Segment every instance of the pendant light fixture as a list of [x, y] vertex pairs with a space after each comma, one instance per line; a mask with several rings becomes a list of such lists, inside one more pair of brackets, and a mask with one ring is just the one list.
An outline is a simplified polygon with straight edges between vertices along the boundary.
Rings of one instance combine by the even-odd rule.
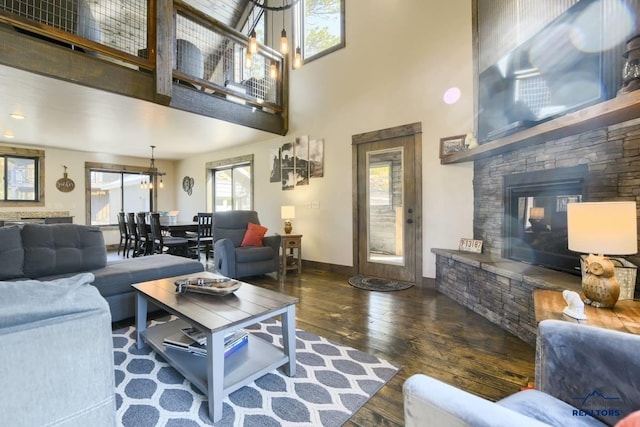
[[[159, 184], [159, 188], [163, 188], [163, 177], [166, 173], [158, 171], [155, 165], [154, 150], [156, 146], [151, 144], [151, 156], [149, 169], [144, 173], [140, 175], [142, 175], [141, 182], [141, 189], [152, 189], [154, 181], [158, 176], [160, 180]], [[147, 183], [147, 176], [149, 180]]]
[[302, 65], [301, 48], [299, 47], [296, 48], [294, 59], [293, 62], [293, 66], [296, 70], [298, 68]]
[[289, 50], [289, 48], [285, 26], [285, 9], [286, 3], [285, 5], [286, 0], [283, 0], [282, 19], [283, 23], [282, 26], [281, 37], [280, 52], [284, 55], [288, 54]]
[[[275, 81], [278, 77], [278, 71], [276, 61], [272, 59], [271, 61], [270, 68], [270, 78]], [[271, 21], [271, 32], [270, 42], [274, 47], [275, 45], [275, 41], [273, 36], [274, 20], [275, 16], [272, 16]]]
[[249, 41], [248, 48], [248, 52], [252, 55], [256, 54], [258, 49], [257, 48], [257, 35], [255, 29], [251, 31]]
[[[300, 2], [300, 0], [292, 0], [288, 4], [286, 0], [282, 0], [282, 6], [270, 6], [263, 1], [265, 0], [250, 0], [254, 5], [262, 9], [272, 11], [282, 11], [282, 26], [280, 46], [280, 51], [283, 55], [287, 55], [289, 52], [289, 44], [285, 27], [285, 11], [292, 8], [292, 7]], [[300, 57], [300, 65], [302, 65], [302, 61]], [[300, 50], [298, 48], [296, 51]], [[273, 19], [272, 22], [273, 25]]]

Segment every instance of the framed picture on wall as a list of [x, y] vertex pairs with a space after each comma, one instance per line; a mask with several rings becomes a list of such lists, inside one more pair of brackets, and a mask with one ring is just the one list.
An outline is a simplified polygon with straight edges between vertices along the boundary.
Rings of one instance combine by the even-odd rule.
[[295, 185], [297, 186], [309, 184], [309, 141], [308, 136], [300, 136], [295, 139], [294, 153], [295, 159]]
[[269, 157], [270, 177], [270, 182], [274, 183], [281, 182], [281, 162], [280, 147], [270, 149]]
[[314, 140], [309, 140], [309, 174], [310, 178], [316, 178], [323, 177], [324, 173], [324, 139], [318, 139]]
[[465, 141], [466, 135], [458, 135], [440, 139], [440, 158], [442, 158], [461, 151], [465, 150]]

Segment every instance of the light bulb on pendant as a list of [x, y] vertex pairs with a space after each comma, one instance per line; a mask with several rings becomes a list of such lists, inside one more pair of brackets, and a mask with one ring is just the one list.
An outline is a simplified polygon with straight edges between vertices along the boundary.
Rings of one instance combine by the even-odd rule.
[[270, 70], [270, 75], [271, 79], [276, 80], [278, 77], [278, 71], [277, 66], [275, 61], [271, 61]]
[[293, 63], [293, 67], [297, 69], [298, 68], [302, 65], [301, 51], [301, 47], [297, 47], [295, 53], [294, 61]]
[[245, 68], [251, 68], [253, 64], [252, 61], [252, 56], [248, 49], [247, 52], [245, 56], [245, 64], [244, 62]]
[[286, 30], [283, 28], [281, 32], [281, 37], [280, 52], [284, 55], [288, 54], [289, 50], [289, 49]]
[[160, 176], [160, 180], [159, 187], [161, 189], [164, 187], [163, 180], [162, 176]]
[[252, 55], [256, 53], [257, 53], [257, 38], [256, 31], [252, 30], [249, 41], [248, 50]]

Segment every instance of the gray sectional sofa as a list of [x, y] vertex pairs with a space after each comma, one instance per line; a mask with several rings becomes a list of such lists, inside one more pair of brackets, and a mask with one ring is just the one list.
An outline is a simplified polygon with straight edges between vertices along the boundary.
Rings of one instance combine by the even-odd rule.
[[0, 281], [12, 281], [30, 279], [45, 281], [73, 276], [79, 273], [90, 272], [95, 276], [93, 284], [108, 303], [112, 322], [135, 316], [135, 293], [131, 287], [132, 283], [201, 272], [205, 267], [196, 260], [166, 254], [111, 261], [107, 262], [107, 253], [103, 235], [100, 229], [96, 227], [76, 224], [26, 224], [22, 226], [10, 226], [0, 227]]

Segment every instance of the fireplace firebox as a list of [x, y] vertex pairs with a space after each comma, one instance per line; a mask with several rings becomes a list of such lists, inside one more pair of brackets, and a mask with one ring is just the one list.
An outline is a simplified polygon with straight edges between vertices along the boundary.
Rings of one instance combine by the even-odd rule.
[[588, 170], [586, 164], [573, 167], [560, 168], [508, 175], [504, 177], [504, 190], [503, 257], [574, 274], [580, 274], [580, 255], [568, 250], [566, 207], [568, 203], [585, 201], [587, 197], [587, 178]]

